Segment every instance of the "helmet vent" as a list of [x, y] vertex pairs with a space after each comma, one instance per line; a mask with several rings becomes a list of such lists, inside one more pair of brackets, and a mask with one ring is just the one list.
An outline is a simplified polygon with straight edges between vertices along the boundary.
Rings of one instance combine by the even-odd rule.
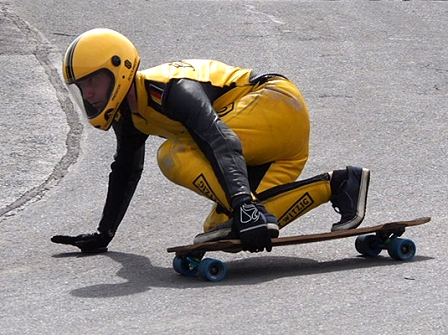
[[109, 121], [110, 117], [114, 111], [114, 110], [115, 109], [111, 108], [109, 109], [104, 113], [104, 117], [106, 121]]
[[115, 56], [112, 57], [112, 64], [115, 66], [119, 66], [121, 64], [121, 60], [120, 57], [115, 55]]

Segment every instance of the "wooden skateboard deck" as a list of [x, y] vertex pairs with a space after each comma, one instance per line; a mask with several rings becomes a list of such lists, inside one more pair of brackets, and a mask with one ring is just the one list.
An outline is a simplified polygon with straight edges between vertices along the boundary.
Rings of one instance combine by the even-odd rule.
[[[407, 261], [414, 258], [416, 250], [415, 244], [411, 240], [398, 238], [405, 232], [406, 227], [416, 226], [424, 224], [432, 220], [428, 217], [422, 217], [415, 220], [390, 222], [373, 226], [341, 231], [302, 235], [276, 238], [272, 239], [272, 243], [273, 247], [318, 242], [357, 236], [355, 246], [358, 252], [366, 256], [377, 256], [383, 249], [387, 249], [391, 257], [398, 260]], [[241, 240], [233, 239], [179, 246], [168, 248], [167, 251], [176, 255], [173, 261], [173, 266], [176, 272], [188, 276], [195, 275], [198, 271], [201, 276], [210, 281], [220, 281], [226, 276], [226, 265], [217, 259], [202, 259], [205, 253], [211, 251], [219, 251], [236, 253], [243, 250]]]
[[[399, 233], [401, 235], [406, 227], [424, 224], [430, 221], [429, 216], [408, 221], [401, 221], [391, 222], [374, 226], [341, 231], [284, 237], [276, 238], [272, 239], [272, 247], [279, 246], [301, 244], [331, 240], [372, 233], [381, 233], [388, 234]], [[225, 240], [180, 246], [168, 248], [167, 251], [170, 253], [174, 252], [178, 255], [183, 255], [198, 251], [208, 252], [209, 251], [222, 251], [235, 252], [242, 251], [241, 241], [236, 239], [231, 240]]]

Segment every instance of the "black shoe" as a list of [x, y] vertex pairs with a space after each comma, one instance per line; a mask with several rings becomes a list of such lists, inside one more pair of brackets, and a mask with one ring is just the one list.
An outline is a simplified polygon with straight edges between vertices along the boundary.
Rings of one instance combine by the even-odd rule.
[[[194, 239], [194, 244], [230, 239], [239, 239], [239, 232], [232, 230], [233, 218], [219, 225], [207, 232], [198, 234]], [[271, 238], [275, 238], [279, 236], [279, 230], [278, 226], [277, 221], [274, 215], [268, 213], [265, 215], [267, 223], [267, 227]]]
[[341, 220], [337, 223], [333, 224], [331, 231], [336, 231], [353, 229], [359, 226], [364, 219], [367, 200], [367, 195], [370, 177], [370, 170], [364, 168], [348, 166], [347, 169], [347, 179], [343, 181], [335, 193], [330, 199], [333, 207], [341, 216]]
[[193, 243], [195, 244], [214, 241], [230, 239], [239, 239], [239, 235], [238, 232], [233, 230], [232, 227], [233, 220], [231, 219], [218, 225], [207, 232], [201, 233], [195, 236]]

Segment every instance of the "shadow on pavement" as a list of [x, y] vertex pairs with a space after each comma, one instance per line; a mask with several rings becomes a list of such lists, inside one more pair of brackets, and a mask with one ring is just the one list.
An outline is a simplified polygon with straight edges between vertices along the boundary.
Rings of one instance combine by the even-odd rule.
[[[320, 262], [311, 259], [295, 257], [273, 256], [256, 256], [239, 260], [226, 262], [228, 269], [227, 277], [223, 281], [215, 283], [205, 281], [196, 276], [190, 277], [180, 276], [170, 267], [159, 267], [153, 265], [148, 257], [134, 254], [109, 251], [105, 253], [96, 255], [96, 257], [108, 257], [119, 263], [123, 267], [115, 274], [127, 281], [120, 283], [98, 284], [80, 288], [70, 292], [73, 296], [85, 298], [105, 298], [131, 295], [141, 293], [156, 287], [180, 288], [178, 289], [209, 287], [215, 285], [220, 286], [231, 285], [253, 285], [281, 278], [321, 274], [367, 268], [402, 265], [411, 266], [412, 263], [430, 260], [434, 258], [423, 256], [416, 256], [412, 262], [400, 262], [385, 256], [366, 258], [361, 256], [330, 261]], [[85, 255], [78, 252], [59, 254], [52, 256], [57, 258], [72, 257], [93, 257], [89, 255]], [[411, 280], [413, 278], [403, 278]]]

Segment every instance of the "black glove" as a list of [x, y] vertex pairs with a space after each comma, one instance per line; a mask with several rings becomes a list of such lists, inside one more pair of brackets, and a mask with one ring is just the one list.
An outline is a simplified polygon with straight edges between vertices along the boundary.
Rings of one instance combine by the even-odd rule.
[[239, 234], [243, 247], [243, 249], [252, 252], [260, 252], [266, 249], [269, 253], [272, 249], [272, 241], [268, 230], [266, 218], [263, 213], [260, 212], [256, 205], [256, 203], [251, 200], [246, 200], [239, 204], [234, 208], [233, 217], [233, 221], [236, 225], [235, 229], [239, 230]]
[[88, 234], [84, 234], [76, 236], [55, 235], [50, 239], [54, 243], [63, 244], [76, 246], [80, 249], [82, 253], [98, 253], [107, 252], [107, 246], [112, 239], [112, 237], [107, 236], [104, 234], [99, 232], [99, 233]]

